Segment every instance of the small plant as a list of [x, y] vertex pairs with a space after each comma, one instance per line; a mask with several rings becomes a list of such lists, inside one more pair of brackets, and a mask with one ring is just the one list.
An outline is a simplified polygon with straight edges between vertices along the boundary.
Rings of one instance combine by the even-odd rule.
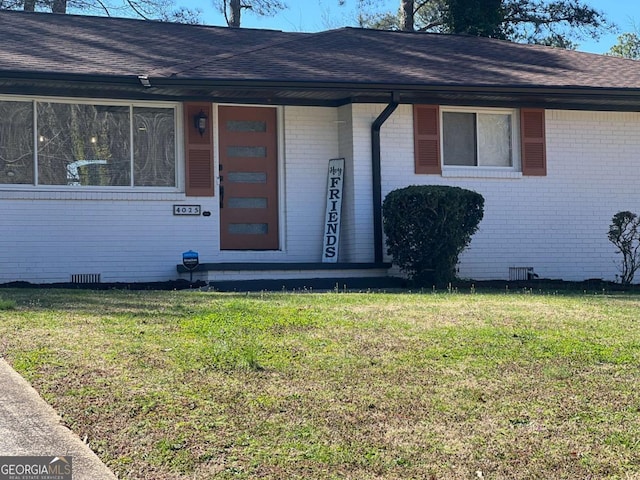
[[457, 187], [431, 186], [411, 186], [390, 192], [385, 199], [383, 205], [384, 231], [387, 238], [388, 253], [393, 257], [393, 261], [418, 285], [446, 285], [456, 277], [456, 267], [459, 255], [469, 243], [483, 216], [484, 199], [479, 193]]
[[616, 247], [622, 255], [622, 259], [620, 280], [622, 284], [627, 285], [632, 283], [636, 272], [640, 267], [640, 218], [635, 213], [628, 211], [622, 211], [615, 214], [609, 227], [608, 238]]
[[0, 310], [14, 310], [16, 307], [16, 302], [11, 300], [4, 300], [0, 298]]

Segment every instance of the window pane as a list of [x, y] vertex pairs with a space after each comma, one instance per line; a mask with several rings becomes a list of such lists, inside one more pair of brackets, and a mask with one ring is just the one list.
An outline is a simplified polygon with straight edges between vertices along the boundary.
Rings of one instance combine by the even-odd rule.
[[259, 235], [264, 235], [268, 233], [268, 224], [264, 223], [246, 223], [242, 224], [229, 224], [228, 229], [229, 234]]
[[263, 158], [267, 156], [266, 147], [258, 146], [229, 146], [227, 149], [227, 156], [236, 158], [240, 157]]
[[445, 165], [468, 166], [473, 166], [477, 165], [476, 156], [476, 115], [472, 113], [443, 112], [443, 157]]
[[174, 110], [170, 108], [141, 108], [135, 107], [133, 111], [134, 161], [134, 186], [160, 186], [171, 187], [175, 186], [175, 129]]
[[232, 183], [266, 183], [267, 179], [267, 174], [264, 172], [229, 172], [228, 177], [228, 181]]
[[498, 166], [507, 167], [512, 166], [511, 133], [511, 115], [507, 114], [479, 114], [477, 118], [478, 120], [478, 130], [479, 152], [480, 165], [485, 166]]
[[38, 142], [38, 183], [44, 185], [105, 186], [130, 186], [130, 132], [129, 107], [96, 105], [50, 103], [37, 103]]
[[266, 132], [266, 121], [255, 121], [231, 120], [226, 122], [226, 127], [228, 131], [239, 132]]
[[259, 197], [254, 198], [252, 197], [231, 197], [228, 201], [228, 208], [241, 208], [258, 209], [262, 209], [267, 208], [268, 203], [267, 198]]
[[33, 184], [34, 178], [33, 131], [33, 104], [29, 102], [0, 101], [0, 184]]

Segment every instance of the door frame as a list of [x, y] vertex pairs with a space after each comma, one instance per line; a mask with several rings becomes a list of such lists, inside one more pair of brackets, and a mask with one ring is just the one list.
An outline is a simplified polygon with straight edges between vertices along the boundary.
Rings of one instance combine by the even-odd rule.
[[[247, 260], [254, 260], [258, 258], [280, 257], [286, 250], [286, 205], [285, 200], [286, 196], [285, 147], [285, 134], [284, 130], [285, 120], [285, 107], [272, 105], [256, 104], [213, 103], [214, 120], [213, 124], [214, 148], [215, 189], [216, 195], [215, 205], [216, 225], [215, 237], [218, 255], [222, 257], [228, 256], [231, 260], [240, 257], [248, 257]], [[219, 169], [220, 161], [220, 154], [219, 150], [220, 138], [219, 107], [239, 107], [273, 108], [276, 112], [277, 173], [278, 223], [278, 240], [279, 248], [275, 250], [221, 250], [220, 213], [220, 177], [221, 173]]]

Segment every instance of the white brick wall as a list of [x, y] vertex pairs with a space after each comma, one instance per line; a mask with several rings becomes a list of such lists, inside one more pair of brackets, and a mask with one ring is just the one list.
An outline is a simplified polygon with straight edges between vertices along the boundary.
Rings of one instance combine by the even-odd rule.
[[[169, 280], [178, 277], [174, 266], [181, 261], [181, 252], [191, 249], [199, 251], [201, 262], [272, 261], [311, 262], [320, 261], [328, 159], [343, 156], [347, 163], [340, 261], [373, 262], [371, 179], [371, 124], [386, 105], [355, 105], [336, 108], [286, 107], [280, 109], [283, 146], [281, 153], [281, 222], [283, 249], [275, 252], [219, 252], [218, 198], [193, 198], [178, 194], [104, 193], [93, 191], [22, 191], [18, 189], [0, 190], [0, 283], [17, 280], [37, 282], [65, 282], [75, 273], [100, 273], [104, 282]], [[459, 177], [413, 174], [412, 108], [402, 104], [381, 128], [383, 197], [391, 190], [413, 184], [448, 184], [476, 190], [485, 197], [485, 217], [468, 250], [462, 256], [460, 276], [478, 279], [507, 278], [509, 266], [531, 266], [541, 277], [577, 280], [593, 277], [615, 279], [618, 258], [606, 235], [612, 214], [625, 209], [640, 212], [638, 173], [640, 169], [640, 113], [547, 111], [548, 176], [544, 177]], [[172, 215], [172, 204], [200, 204], [212, 216], [182, 217]]]
[[374, 249], [372, 233], [373, 217], [372, 191], [371, 128], [372, 124], [384, 107], [375, 105], [356, 104], [352, 106], [353, 112], [354, 166], [353, 176], [357, 185], [357, 189], [354, 195], [354, 207], [357, 213], [356, 223], [354, 227], [355, 234], [354, 239], [354, 248], [356, 252], [354, 262], [374, 262]]
[[[19, 280], [44, 283], [69, 281], [72, 273], [100, 273], [102, 282], [133, 281], [159, 281], [177, 278], [176, 264], [180, 263], [182, 252], [191, 249], [199, 252], [201, 262], [276, 261], [317, 262], [321, 257], [328, 160], [337, 157], [339, 150], [337, 109], [288, 107], [280, 110], [283, 141], [285, 145], [281, 152], [281, 208], [282, 250], [262, 252], [219, 251], [219, 198], [186, 197], [179, 193], [164, 194], [90, 191], [54, 191], [10, 189], [0, 190], [0, 223], [3, 229], [0, 238], [0, 283]], [[209, 217], [174, 216], [172, 206], [180, 204], [201, 204], [202, 209], [213, 213]]]
[[84, 194], [51, 192], [38, 194], [39, 199], [31, 199], [28, 194], [11, 194], [24, 199], [9, 200], [6, 192], [2, 192], [0, 219], [4, 231], [0, 237], [0, 282], [23, 280], [34, 282], [68, 282], [72, 273], [100, 273], [102, 282], [167, 280], [177, 277], [175, 265], [180, 262], [182, 252], [192, 249], [200, 252], [201, 261], [212, 261], [208, 246], [212, 243], [216, 227], [211, 217], [182, 217], [173, 215], [172, 204], [187, 203], [199, 203], [206, 210], [212, 210], [212, 199], [191, 197], [186, 203], [183, 195], [92, 194], [100, 199], [84, 200]]
[[331, 108], [286, 107], [285, 112], [286, 229], [285, 261], [302, 262], [317, 262], [321, 261], [326, 195], [328, 160], [339, 156], [339, 147], [338, 130], [342, 124], [338, 122], [338, 110]]
[[354, 151], [353, 130], [352, 105], [346, 105], [338, 108], [338, 121], [339, 157], [345, 158], [345, 174], [343, 186], [343, 195], [341, 231], [340, 240], [338, 261], [343, 262], [353, 262], [357, 257], [357, 246], [355, 242], [356, 233], [355, 228], [357, 218], [357, 214], [355, 206], [356, 180], [353, 174], [354, 170]]
[[485, 197], [485, 216], [468, 250], [463, 253], [460, 265], [460, 276], [477, 279], [507, 279], [509, 266], [531, 266], [540, 277], [576, 280], [591, 278], [615, 279], [618, 258], [607, 237], [609, 223], [614, 213], [627, 209], [640, 213], [640, 193], [638, 186], [640, 167], [640, 113], [548, 111], [546, 116], [548, 173], [546, 177], [496, 178], [460, 178], [435, 175], [414, 175], [413, 170], [413, 146], [407, 133], [412, 131], [411, 106], [401, 106], [383, 128], [383, 195], [394, 189], [413, 184], [447, 184], [475, 190]]

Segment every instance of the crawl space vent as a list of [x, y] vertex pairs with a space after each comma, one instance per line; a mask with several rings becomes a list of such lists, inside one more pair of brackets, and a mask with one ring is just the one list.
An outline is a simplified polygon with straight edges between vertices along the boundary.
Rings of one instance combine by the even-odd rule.
[[71, 283], [83, 284], [87, 284], [100, 283], [101, 279], [101, 274], [97, 273], [91, 274], [71, 274]]
[[534, 272], [534, 267], [509, 267], [509, 280], [512, 281], [528, 280], [532, 279], [536, 276]]

